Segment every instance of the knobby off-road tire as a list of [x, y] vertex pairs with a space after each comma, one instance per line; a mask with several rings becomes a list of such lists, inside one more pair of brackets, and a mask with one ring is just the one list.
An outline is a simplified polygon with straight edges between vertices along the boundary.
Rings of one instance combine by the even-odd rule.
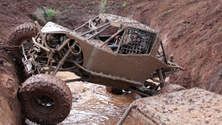
[[[7, 44], [12, 46], [19, 46], [25, 41], [29, 40], [30, 42], [32, 41], [32, 37], [34, 37], [35, 33], [35, 25], [32, 23], [26, 23], [21, 25], [20, 25], [15, 28], [9, 37], [7, 41]], [[10, 55], [12, 55], [15, 59], [17, 64], [22, 64], [22, 61], [21, 60], [23, 56], [22, 52], [19, 47], [8, 47], [7, 50]]]
[[19, 98], [22, 105], [22, 112], [26, 118], [30, 120], [39, 124], [56, 124], [63, 121], [68, 115], [71, 109], [72, 103], [72, 95], [70, 90], [66, 83], [61, 80], [58, 78], [50, 75], [42, 74], [38, 74], [27, 79], [22, 85], [19, 92]]

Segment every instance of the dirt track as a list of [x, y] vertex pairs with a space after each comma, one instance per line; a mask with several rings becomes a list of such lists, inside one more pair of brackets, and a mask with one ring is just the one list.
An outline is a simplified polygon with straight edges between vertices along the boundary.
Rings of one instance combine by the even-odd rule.
[[5, 42], [12, 29], [16, 26], [25, 22], [34, 22], [30, 15], [38, 9], [44, 6], [51, 8], [60, 12], [56, 17], [55, 22], [70, 28], [72, 29], [78, 25], [101, 12], [111, 13], [134, 18], [148, 25], [159, 32], [163, 41], [168, 54], [174, 54], [174, 61], [185, 68], [185, 71], [181, 71], [171, 76], [170, 83], [180, 84], [187, 88], [195, 87], [195, 86], [222, 94], [221, 76], [222, 78], [222, 65], [221, 61], [222, 55], [221, 53], [222, 47], [221, 41], [222, 37], [222, 28], [221, 24], [222, 16], [222, 0], [188, 0], [184, 1], [168, 0], [167, 1], [155, 0], [146, 1], [142, 0], [137, 1], [135, 0], [126, 0], [126, 7], [122, 6], [125, 1], [107, 0], [107, 3], [104, 7], [101, 1], [91, 1], [87, 0], [77, 1], [62, 0], [64, 1], [50, 0], [45, 1], [23, 0], [19, 1], [15, 0], [1, 0], [0, 9], [0, 41]]

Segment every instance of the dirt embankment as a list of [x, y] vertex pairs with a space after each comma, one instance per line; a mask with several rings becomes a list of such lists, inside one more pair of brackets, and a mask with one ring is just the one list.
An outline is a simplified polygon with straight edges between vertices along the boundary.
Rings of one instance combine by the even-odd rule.
[[185, 68], [185, 71], [181, 71], [171, 76], [171, 82], [182, 85], [187, 88], [191, 88], [196, 86], [211, 91], [222, 94], [222, 87], [221, 83], [222, 73], [222, 31], [222, 0], [188, 0], [179, 2], [175, 0], [169, 0], [164, 2], [149, 1], [138, 7], [136, 7], [140, 9], [140, 13], [134, 17], [149, 25], [153, 28], [159, 31], [164, 43], [164, 45], [168, 54], [172, 53], [174, 56], [174, 61]]
[[222, 87], [221, 83], [222, 73], [222, 65], [221, 61], [222, 55], [222, 45], [221, 41], [222, 37], [222, 0], [186, 0], [182, 1], [172, 0], [147, 0], [149, 1], [141, 0], [126, 0], [126, 6], [124, 5], [125, 1], [109, 0], [105, 4], [104, 1], [89, 0], [73, 1], [65, 0], [61, 1], [55, 0], [46, 0], [48, 1], [41, 0], [37, 1], [33, 0], [2, 0], [0, 6], [0, 41], [4, 42], [14, 27], [25, 22], [32, 22], [33, 20], [30, 15], [38, 9], [44, 6], [51, 8], [60, 12], [55, 20], [55, 22], [72, 29], [79, 25], [85, 21], [101, 12], [110, 13], [134, 18], [151, 27], [159, 32], [164, 43], [165, 48], [168, 55], [172, 53], [174, 56], [174, 61], [186, 69], [185, 71], [181, 71], [171, 76], [171, 83], [179, 84], [187, 88], [191, 88], [196, 86], [202, 88], [222, 94]]
[[1, 50], [0, 53], [0, 119], [1, 117], [0, 124], [3, 125], [9, 124], [14, 125], [18, 125], [22, 123], [22, 117], [20, 109], [20, 104], [17, 98], [17, 91], [19, 87], [19, 83], [17, 75], [17, 68], [12, 59], [7, 54], [7, 53]]

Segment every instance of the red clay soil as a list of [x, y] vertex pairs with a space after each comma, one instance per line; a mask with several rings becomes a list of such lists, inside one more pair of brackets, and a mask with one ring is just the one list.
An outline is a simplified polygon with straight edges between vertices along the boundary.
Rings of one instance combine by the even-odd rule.
[[185, 0], [181, 1], [175, 0], [126, 0], [126, 7], [123, 6], [124, 0], [107, 0], [107, 5], [103, 4], [103, 0], [80, 0], [82, 1], [56, 0], [1, 0], [0, 7], [0, 41], [4, 43], [14, 27], [25, 22], [34, 22], [33, 17], [29, 16], [38, 9], [36, 8], [42, 8], [43, 6], [51, 8], [60, 12], [53, 21], [55, 22], [72, 29], [79, 25], [85, 21], [101, 12], [110, 13], [133, 18], [151, 27], [159, 32], [164, 44], [164, 46], [168, 55], [173, 54], [174, 56], [174, 61], [186, 69], [184, 71], [180, 71], [171, 76], [170, 83], [179, 84], [187, 88], [198, 87], [218, 93], [222, 94], [222, 86], [221, 82], [222, 76], [222, 25], [221, 21], [222, 19], [222, 0]]
[[[222, 94], [222, 86], [221, 82], [222, 74], [222, 24], [222, 0], [184, 0], [179, 2], [176, 0], [168, 0], [165, 2], [159, 2], [153, 1], [144, 2], [142, 6], [139, 14], [134, 16], [134, 17], [160, 32], [161, 37], [164, 43], [164, 45], [168, 54], [174, 54], [174, 61], [180, 65], [185, 68], [185, 71], [181, 71], [171, 76], [171, 83], [179, 84], [187, 88], [198, 87], [218, 93]], [[136, 10], [136, 7], [131, 9]]]
[[0, 119], [0, 124], [3, 125], [9, 124], [12, 125], [18, 125], [22, 124], [22, 116], [20, 107], [20, 103], [17, 98], [17, 91], [19, 87], [19, 81], [17, 75], [17, 68], [14, 62], [11, 57], [9, 57], [7, 53], [4, 51], [0, 50]]

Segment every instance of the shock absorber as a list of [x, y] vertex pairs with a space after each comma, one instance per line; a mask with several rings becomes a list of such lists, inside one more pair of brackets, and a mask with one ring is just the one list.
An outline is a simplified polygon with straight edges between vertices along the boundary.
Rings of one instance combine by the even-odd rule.
[[30, 58], [28, 59], [24, 49], [24, 45], [23, 44], [21, 45], [22, 49], [24, 58], [22, 58], [22, 61], [24, 65], [25, 69], [29, 76], [32, 76], [33, 72], [32, 67], [32, 58]]
[[[32, 76], [33, 72], [32, 68], [32, 64], [30, 60], [26, 60], [25, 58], [22, 58], [22, 61], [24, 65], [25, 69], [29, 76]], [[30, 57], [30, 59], [31, 59], [31, 58]]]

